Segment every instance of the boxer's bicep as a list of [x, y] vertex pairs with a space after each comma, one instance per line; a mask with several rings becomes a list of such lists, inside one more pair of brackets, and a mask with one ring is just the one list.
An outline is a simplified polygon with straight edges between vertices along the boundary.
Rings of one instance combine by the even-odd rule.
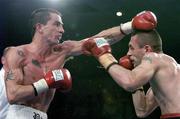
[[74, 55], [79, 55], [83, 53], [82, 45], [83, 45], [84, 40], [82, 41], [76, 41], [74, 42], [74, 46], [71, 50], [71, 54]]
[[23, 73], [22, 68], [23, 52], [20, 51], [15, 49], [13, 49], [7, 53], [6, 58], [7, 62], [6, 62], [8, 67], [5, 74], [5, 82], [7, 94], [8, 100], [10, 100], [15, 97], [15, 96], [20, 88], [22, 83], [23, 83]]
[[25, 57], [24, 53], [22, 52], [24, 51], [18, 50], [17, 50], [14, 48], [12, 49], [6, 54], [7, 64], [8, 67], [6, 73], [7, 74], [5, 79], [8, 80], [22, 80], [23, 78], [22, 65], [23, 67], [23, 61]]
[[66, 52], [67, 50], [67, 55], [70, 56], [74, 56], [82, 54], [83, 53], [82, 49], [83, 51], [82, 47], [84, 40], [79, 41], [75, 41], [69, 40], [62, 43], [62, 47]]

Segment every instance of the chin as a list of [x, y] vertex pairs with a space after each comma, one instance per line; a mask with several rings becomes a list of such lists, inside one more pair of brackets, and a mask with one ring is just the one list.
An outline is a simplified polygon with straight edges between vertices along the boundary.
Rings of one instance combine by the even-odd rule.
[[58, 45], [60, 42], [60, 40], [58, 40], [57, 43]]
[[59, 39], [55, 39], [54, 42], [54, 44], [59, 44]]
[[133, 62], [133, 66], [136, 67], [139, 65], [134, 63]]

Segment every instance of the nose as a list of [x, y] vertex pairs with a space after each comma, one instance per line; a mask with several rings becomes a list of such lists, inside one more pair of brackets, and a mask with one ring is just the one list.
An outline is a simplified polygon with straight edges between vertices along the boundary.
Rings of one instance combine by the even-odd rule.
[[58, 28], [58, 32], [63, 33], [64, 33], [64, 29], [63, 26], [61, 26]]
[[131, 52], [132, 51], [128, 50], [127, 55], [131, 56]]

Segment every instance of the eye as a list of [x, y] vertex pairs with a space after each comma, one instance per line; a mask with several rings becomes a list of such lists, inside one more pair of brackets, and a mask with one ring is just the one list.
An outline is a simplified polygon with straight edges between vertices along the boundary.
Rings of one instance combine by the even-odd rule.
[[56, 26], [60, 26], [60, 23], [56, 23]]
[[54, 25], [58, 27], [63, 25], [59, 22], [55, 22]]
[[134, 50], [134, 49], [130, 44], [129, 48], [130, 50]]

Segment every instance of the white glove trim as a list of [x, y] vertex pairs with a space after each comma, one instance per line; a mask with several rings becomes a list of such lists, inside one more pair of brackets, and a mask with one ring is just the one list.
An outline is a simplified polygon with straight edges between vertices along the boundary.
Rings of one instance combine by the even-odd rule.
[[126, 35], [130, 34], [133, 30], [132, 25], [132, 21], [129, 21], [129, 22], [122, 24], [120, 24], [120, 30], [122, 33], [122, 34]]
[[37, 93], [37, 95], [41, 94], [43, 92], [47, 91], [49, 89], [48, 85], [45, 80], [46, 79], [40, 79], [40, 80], [34, 83], [33, 84], [34, 87]]

